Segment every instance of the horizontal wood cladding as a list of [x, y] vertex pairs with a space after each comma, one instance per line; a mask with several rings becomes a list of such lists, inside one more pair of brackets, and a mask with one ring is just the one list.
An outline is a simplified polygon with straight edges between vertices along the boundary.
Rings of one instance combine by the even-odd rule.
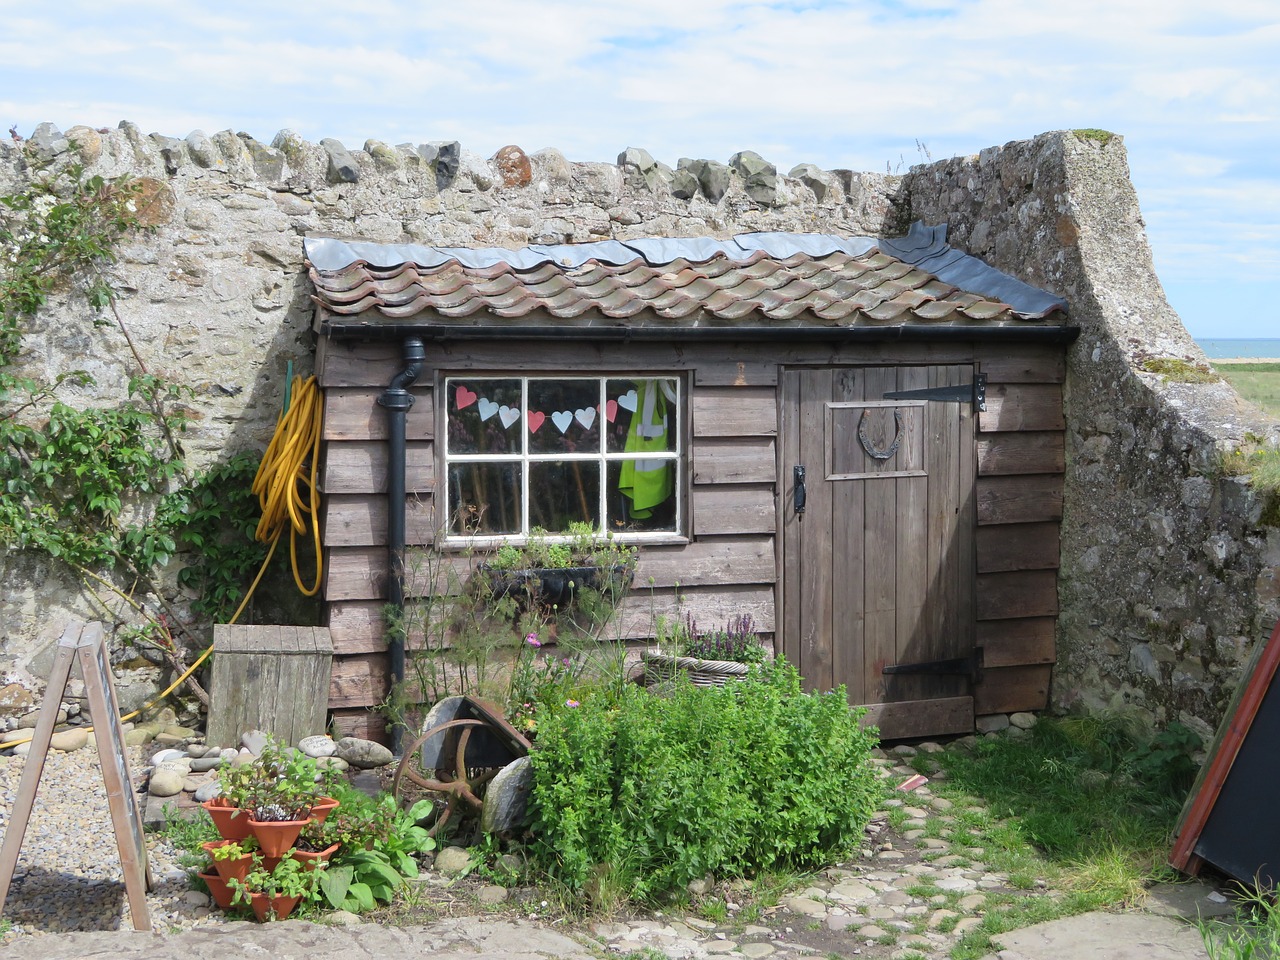
[[[387, 487], [388, 443], [384, 440], [362, 440], [358, 441], [334, 441], [325, 445], [321, 475], [321, 490], [329, 494], [385, 494]], [[431, 494], [434, 482], [434, 444], [429, 441], [412, 441], [406, 443], [406, 491], [410, 494]]]
[[976, 485], [978, 524], [1005, 524], [1055, 521], [1062, 519], [1063, 497], [1063, 474], [1030, 474], [1029, 475], [998, 477], [979, 477]]
[[750, 387], [708, 387], [693, 390], [692, 398], [693, 437], [697, 438], [771, 436], [776, 435], [778, 420], [776, 393], [773, 389]]
[[[653, 638], [658, 617], [683, 618], [687, 613], [703, 626], [721, 625], [737, 614], [750, 614], [760, 634], [769, 635], [775, 630], [772, 585], [686, 586], [682, 580], [679, 590], [672, 587], [634, 587], [624, 599], [604, 635], [610, 640], [649, 640]], [[386, 653], [387, 635], [384, 617], [385, 601], [378, 599], [333, 602], [329, 604], [329, 629], [336, 662], [347, 657]], [[411, 636], [408, 643], [411, 649], [421, 646], [421, 636]]]
[[[387, 543], [388, 507], [385, 495], [326, 495], [323, 504], [323, 543], [330, 547], [367, 546]], [[433, 541], [435, 525], [431, 498], [409, 497], [406, 503], [406, 542], [412, 544], [425, 544]]]
[[329, 709], [372, 706], [384, 702], [390, 690], [391, 684], [390, 656], [384, 647], [383, 652], [335, 656], [333, 661], [329, 694]]
[[[420, 383], [428, 381], [438, 370], [461, 371], [639, 371], [694, 370], [694, 385], [776, 386], [779, 365], [926, 365], [977, 362], [991, 383], [1061, 384], [1065, 377], [1065, 360], [1061, 348], [1021, 344], [865, 342], [806, 343], [790, 341], [719, 344], [688, 344], [624, 341], [594, 342], [503, 339], [501, 327], [495, 327], [493, 341], [426, 342], [426, 365]], [[323, 338], [317, 350], [317, 376], [322, 388], [347, 387], [385, 388], [404, 368], [399, 341], [339, 341]]]
[[976, 551], [978, 573], [988, 573], [1024, 570], [1055, 569], [1059, 566], [1060, 548], [1059, 525], [1055, 522], [1043, 523], [1011, 524], [979, 526], [977, 530]]
[[694, 486], [691, 496], [692, 525], [694, 536], [774, 533], [777, 525], [777, 514], [773, 484], [761, 485]]
[[[658, 545], [642, 547], [637, 560], [633, 591], [680, 586], [711, 586], [725, 582], [729, 575], [739, 584], [772, 584], [775, 579], [774, 539], [770, 535], [756, 535], [733, 537], [710, 537], [686, 544]], [[349, 600], [373, 600], [384, 597], [389, 566], [386, 546], [329, 548], [325, 568], [325, 598], [330, 601]], [[467, 580], [479, 558], [459, 554], [433, 558], [422, 551], [409, 550], [406, 557], [406, 596], [421, 596], [433, 580], [436, 592], [453, 592]]]
[[[388, 435], [388, 411], [377, 403], [377, 399], [385, 389], [378, 387], [326, 388], [323, 392], [324, 419], [322, 437], [326, 441], [353, 440], [385, 440]], [[434, 412], [433, 391], [428, 387], [414, 387], [410, 392], [416, 400], [406, 415], [406, 438], [414, 441], [431, 440], [434, 434]]]
[[986, 410], [978, 413], [979, 429], [982, 432], [1062, 431], [1065, 427], [1061, 386], [1054, 384], [1014, 384], [989, 382], [986, 394]]
[[1052, 671], [1052, 666], [1046, 665], [1024, 665], [984, 670], [981, 681], [974, 688], [974, 712], [978, 715], [1024, 711], [1038, 711], [1046, 708]]
[[1055, 660], [1055, 643], [1056, 621], [1052, 616], [1003, 620], [981, 621], [977, 624], [977, 642], [983, 651], [983, 662], [985, 667], [1000, 667], [1039, 664], [1052, 664]]
[[391, 739], [388, 733], [386, 719], [382, 714], [367, 708], [340, 708], [331, 711], [330, 724], [333, 735], [337, 740], [343, 737], [353, 737], [370, 740], [390, 745]]
[[978, 472], [980, 476], [1013, 475], [1047, 473], [1062, 473], [1065, 468], [1065, 445], [1063, 432], [1026, 432], [1022, 433], [991, 433], [979, 435], [977, 442]]
[[776, 475], [776, 443], [774, 437], [736, 437], [732, 438], [703, 438], [693, 445], [691, 452], [693, 483], [701, 484], [773, 483]]
[[1044, 570], [980, 574], [976, 578], [976, 608], [978, 621], [1031, 617], [1056, 617], [1058, 611], [1057, 570]]

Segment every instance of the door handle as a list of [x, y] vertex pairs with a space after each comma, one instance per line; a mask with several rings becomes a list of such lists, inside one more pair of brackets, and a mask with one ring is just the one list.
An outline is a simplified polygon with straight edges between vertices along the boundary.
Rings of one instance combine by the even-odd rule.
[[805, 511], [806, 501], [806, 471], [804, 465], [795, 465], [793, 469], [794, 489], [793, 494], [795, 511], [798, 517], [802, 518]]

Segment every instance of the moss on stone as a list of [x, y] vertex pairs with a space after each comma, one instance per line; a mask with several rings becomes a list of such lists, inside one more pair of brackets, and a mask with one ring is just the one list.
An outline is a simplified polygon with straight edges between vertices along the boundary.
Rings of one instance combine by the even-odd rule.
[[1105, 147], [1116, 135], [1110, 131], [1094, 128], [1083, 128], [1081, 129], [1075, 129], [1071, 132], [1079, 139], [1084, 140], [1090, 140], [1098, 143]]
[[1142, 370], [1162, 376], [1167, 381], [1198, 383], [1218, 382], [1222, 378], [1207, 365], [1197, 365], [1183, 359], [1167, 357], [1158, 357], [1145, 359], [1140, 366]]

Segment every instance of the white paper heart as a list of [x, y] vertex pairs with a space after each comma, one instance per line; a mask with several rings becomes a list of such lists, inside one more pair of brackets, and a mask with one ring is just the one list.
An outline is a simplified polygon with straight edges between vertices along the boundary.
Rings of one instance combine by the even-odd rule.
[[503, 405], [498, 408], [498, 415], [500, 420], [505, 428], [509, 428], [520, 419], [520, 408]]
[[499, 404], [486, 398], [480, 398], [478, 405], [478, 410], [481, 421], [486, 421], [499, 412]]
[[574, 412], [574, 417], [582, 426], [585, 430], [590, 430], [593, 424], [597, 414], [596, 408], [590, 406], [589, 408], [579, 409]]
[[636, 389], [633, 389], [618, 398], [618, 405], [633, 413], [637, 410], [638, 400]]
[[563, 435], [573, 421], [573, 413], [570, 411], [558, 411], [552, 413], [551, 418], [554, 424]]

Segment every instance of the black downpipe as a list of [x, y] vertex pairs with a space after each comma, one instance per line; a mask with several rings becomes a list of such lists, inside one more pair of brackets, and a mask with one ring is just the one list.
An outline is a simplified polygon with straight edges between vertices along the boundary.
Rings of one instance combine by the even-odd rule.
[[[406, 416], [415, 401], [408, 389], [420, 375], [425, 357], [425, 347], [421, 337], [405, 337], [403, 348], [403, 358], [406, 365], [376, 401], [388, 411], [388, 472], [387, 476], [388, 520], [387, 542], [389, 565], [387, 599], [399, 612], [403, 623], [404, 603], [404, 569], [406, 530]], [[398, 685], [403, 684], [405, 673], [405, 652], [402, 634], [398, 633], [392, 637], [389, 647], [393, 682]], [[392, 727], [392, 750], [396, 757], [400, 757], [403, 723], [395, 722]]]

